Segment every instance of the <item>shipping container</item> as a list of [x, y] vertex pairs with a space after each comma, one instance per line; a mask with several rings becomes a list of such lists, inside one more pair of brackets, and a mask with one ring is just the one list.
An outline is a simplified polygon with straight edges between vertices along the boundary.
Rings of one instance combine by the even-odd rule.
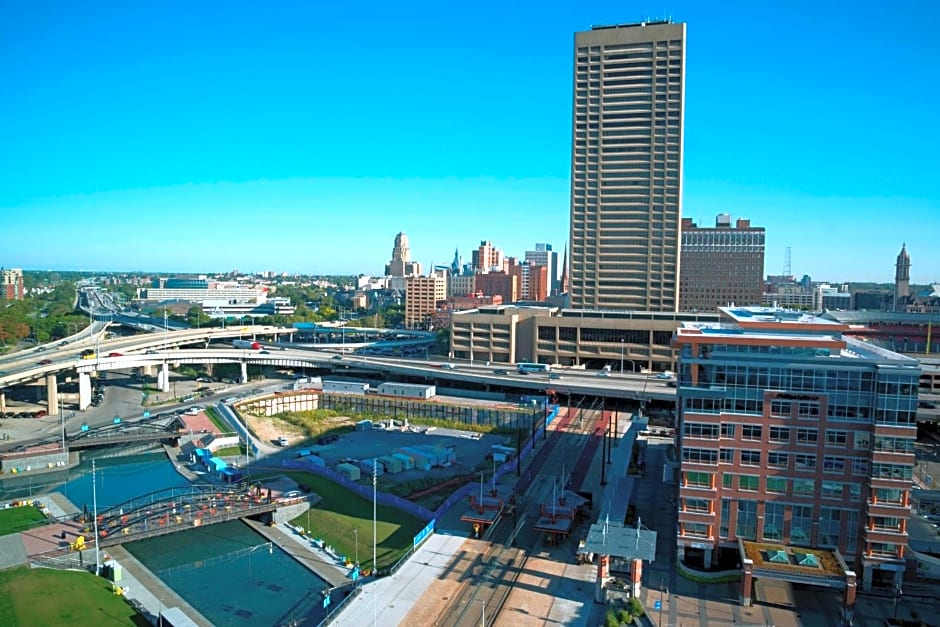
[[360, 469], [356, 466], [348, 463], [342, 463], [336, 466], [336, 470], [351, 480], [356, 481], [360, 480], [361, 474]]

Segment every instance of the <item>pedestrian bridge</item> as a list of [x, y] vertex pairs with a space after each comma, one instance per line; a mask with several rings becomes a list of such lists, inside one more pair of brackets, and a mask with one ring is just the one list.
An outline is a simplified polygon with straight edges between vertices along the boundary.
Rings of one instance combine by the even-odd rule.
[[[282, 503], [259, 489], [252, 490], [242, 483], [230, 486], [194, 485], [183, 488], [168, 488], [131, 500], [98, 513], [97, 518], [98, 543], [100, 547], [109, 546], [163, 535], [275, 511]], [[94, 537], [94, 517], [89, 515], [85, 517], [86, 529]]]

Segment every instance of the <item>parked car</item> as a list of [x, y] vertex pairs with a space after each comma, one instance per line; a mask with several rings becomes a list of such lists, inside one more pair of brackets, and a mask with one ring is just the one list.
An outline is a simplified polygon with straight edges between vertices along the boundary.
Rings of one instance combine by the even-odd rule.
[[53, 363], [52, 360], [47, 358], [48, 359], [44, 359], [39, 362], [40, 365], [48, 365]]
[[123, 356], [123, 354], [119, 352], [110, 352], [109, 355], [109, 357], [119, 357]]

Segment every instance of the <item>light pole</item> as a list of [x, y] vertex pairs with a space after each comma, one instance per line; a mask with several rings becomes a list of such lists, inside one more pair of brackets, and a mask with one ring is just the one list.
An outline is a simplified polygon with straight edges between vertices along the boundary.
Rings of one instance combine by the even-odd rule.
[[894, 617], [895, 621], [897, 620], [898, 604], [900, 599], [903, 594], [900, 584], [895, 584], [894, 597]]
[[624, 361], [624, 352], [625, 340], [626, 339], [622, 338], [620, 339], [621, 347], [620, 372], [622, 378], [624, 371], [623, 372]]
[[486, 626], [485, 613], [485, 600], [481, 600], [482, 607], [481, 612], [481, 627], [485, 627]]
[[355, 564], [358, 568], [359, 563], [358, 552], [358, 529], [354, 529], [355, 543]]
[[168, 343], [168, 311], [164, 308], [164, 351], [168, 350], [167, 349]]

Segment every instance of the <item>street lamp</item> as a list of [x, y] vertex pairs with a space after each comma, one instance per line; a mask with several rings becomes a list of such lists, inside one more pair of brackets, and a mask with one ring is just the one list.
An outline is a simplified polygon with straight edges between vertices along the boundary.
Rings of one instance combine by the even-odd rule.
[[481, 612], [481, 627], [485, 627], [486, 623], [485, 618], [485, 600], [481, 600], [482, 607]]
[[903, 595], [903, 592], [901, 588], [900, 584], [895, 584], [894, 593], [894, 619], [897, 620], [898, 604], [900, 599]]
[[624, 354], [625, 338], [620, 338], [621, 348], [620, 371], [621, 377], [623, 376]]
[[164, 351], [168, 350], [167, 349], [168, 343], [168, 311], [164, 308]]
[[359, 563], [359, 559], [358, 554], [359, 556], [358, 547], [358, 529], [354, 529], [355, 543], [355, 564], [358, 568]]

